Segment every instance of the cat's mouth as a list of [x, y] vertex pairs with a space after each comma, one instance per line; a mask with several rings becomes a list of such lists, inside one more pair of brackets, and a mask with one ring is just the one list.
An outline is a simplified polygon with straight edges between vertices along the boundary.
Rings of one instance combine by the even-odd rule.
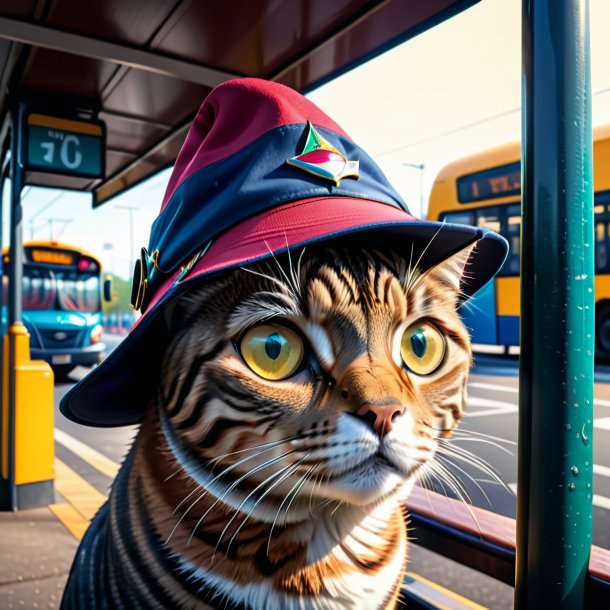
[[359, 463], [351, 467], [335, 474], [335, 478], [342, 478], [357, 475], [361, 475], [380, 474], [385, 471], [389, 471], [402, 476], [409, 476], [410, 473], [405, 471], [405, 466], [397, 463], [393, 460], [380, 448], [377, 452]]

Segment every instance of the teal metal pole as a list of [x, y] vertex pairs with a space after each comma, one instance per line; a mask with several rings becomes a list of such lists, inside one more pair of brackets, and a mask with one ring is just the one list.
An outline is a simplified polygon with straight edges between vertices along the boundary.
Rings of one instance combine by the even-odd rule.
[[522, 135], [523, 177], [521, 284], [521, 331], [517, 547], [515, 605], [516, 609], [579, 609], [584, 607], [584, 588], [590, 553], [592, 526], [592, 471], [594, 320], [592, 150], [588, 10], [587, 0], [523, 0], [523, 131]]

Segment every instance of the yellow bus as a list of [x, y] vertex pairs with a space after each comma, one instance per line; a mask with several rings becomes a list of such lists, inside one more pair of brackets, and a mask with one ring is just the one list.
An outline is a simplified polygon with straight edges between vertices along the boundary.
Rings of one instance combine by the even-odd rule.
[[[520, 187], [521, 183], [520, 160], [520, 143], [516, 142], [466, 157], [444, 167], [436, 178], [431, 192], [428, 213], [428, 219], [488, 227], [500, 233], [508, 240], [510, 247], [508, 258], [498, 276], [473, 299], [462, 308], [464, 321], [470, 329], [473, 343], [506, 346], [519, 345], [520, 288], [519, 279], [520, 261]], [[594, 135], [595, 287], [596, 317], [596, 356], [606, 359], [610, 358], [610, 125], [595, 129]]]

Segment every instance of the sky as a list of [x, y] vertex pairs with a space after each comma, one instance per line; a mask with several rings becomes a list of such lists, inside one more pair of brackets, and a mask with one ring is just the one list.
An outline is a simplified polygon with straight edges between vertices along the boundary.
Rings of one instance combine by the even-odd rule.
[[[444, 165], [457, 158], [520, 138], [521, 70], [521, 3], [517, 0], [483, 0], [478, 5], [357, 68], [309, 94], [309, 98], [328, 114], [363, 148], [374, 158], [417, 216], [425, 215], [428, 195], [435, 177]], [[26, 187], [23, 196], [24, 220], [24, 239], [56, 239], [83, 247], [100, 257], [106, 270], [125, 277], [131, 277], [134, 261], [141, 247], [147, 245], [151, 225], [158, 213], [171, 170], [167, 170], [93, 211], [89, 194]], [[593, 126], [610, 123], [610, 37], [606, 26], [610, 21], [610, 0], [590, 0]]]

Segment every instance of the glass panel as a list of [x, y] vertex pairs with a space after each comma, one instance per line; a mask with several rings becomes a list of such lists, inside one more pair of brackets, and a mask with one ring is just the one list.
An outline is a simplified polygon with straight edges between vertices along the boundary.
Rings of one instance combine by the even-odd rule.
[[595, 267], [596, 271], [606, 271], [608, 264], [608, 258], [606, 232], [607, 223], [601, 222], [595, 222]]
[[[60, 270], [56, 271], [27, 265], [24, 267], [23, 284], [23, 310], [60, 310], [69, 311], [96, 312], [100, 310], [100, 281], [98, 275], [85, 274], [74, 271]], [[3, 286], [6, 290], [8, 284], [4, 276], [3, 281]]]
[[58, 301], [58, 308], [63, 310], [72, 311], [95, 312], [100, 309], [100, 289], [99, 278], [96, 276], [79, 274], [74, 272], [61, 272], [56, 272], [56, 277]]
[[470, 225], [474, 225], [474, 214], [471, 212], [448, 212], [442, 216], [442, 220], [448, 223]]
[[22, 281], [22, 300], [24, 310], [45, 310], [52, 309], [55, 301], [56, 291], [55, 285], [50, 271], [42, 269], [24, 269]]
[[487, 228], [499, 233], [501, 233], [501, 227], [499, 211], [498, 207], [491, 207], [483, 209], [477, 211], [477, 226]]
[[507, 259], [502, 271], [504, 275], [519, 275], [520, 267], [520, 235], [521, 225], [520, 206], [509, 206], [507, 209], [507, 215], [506, 232], [505, 236], [509, 244], [509, 251]]

